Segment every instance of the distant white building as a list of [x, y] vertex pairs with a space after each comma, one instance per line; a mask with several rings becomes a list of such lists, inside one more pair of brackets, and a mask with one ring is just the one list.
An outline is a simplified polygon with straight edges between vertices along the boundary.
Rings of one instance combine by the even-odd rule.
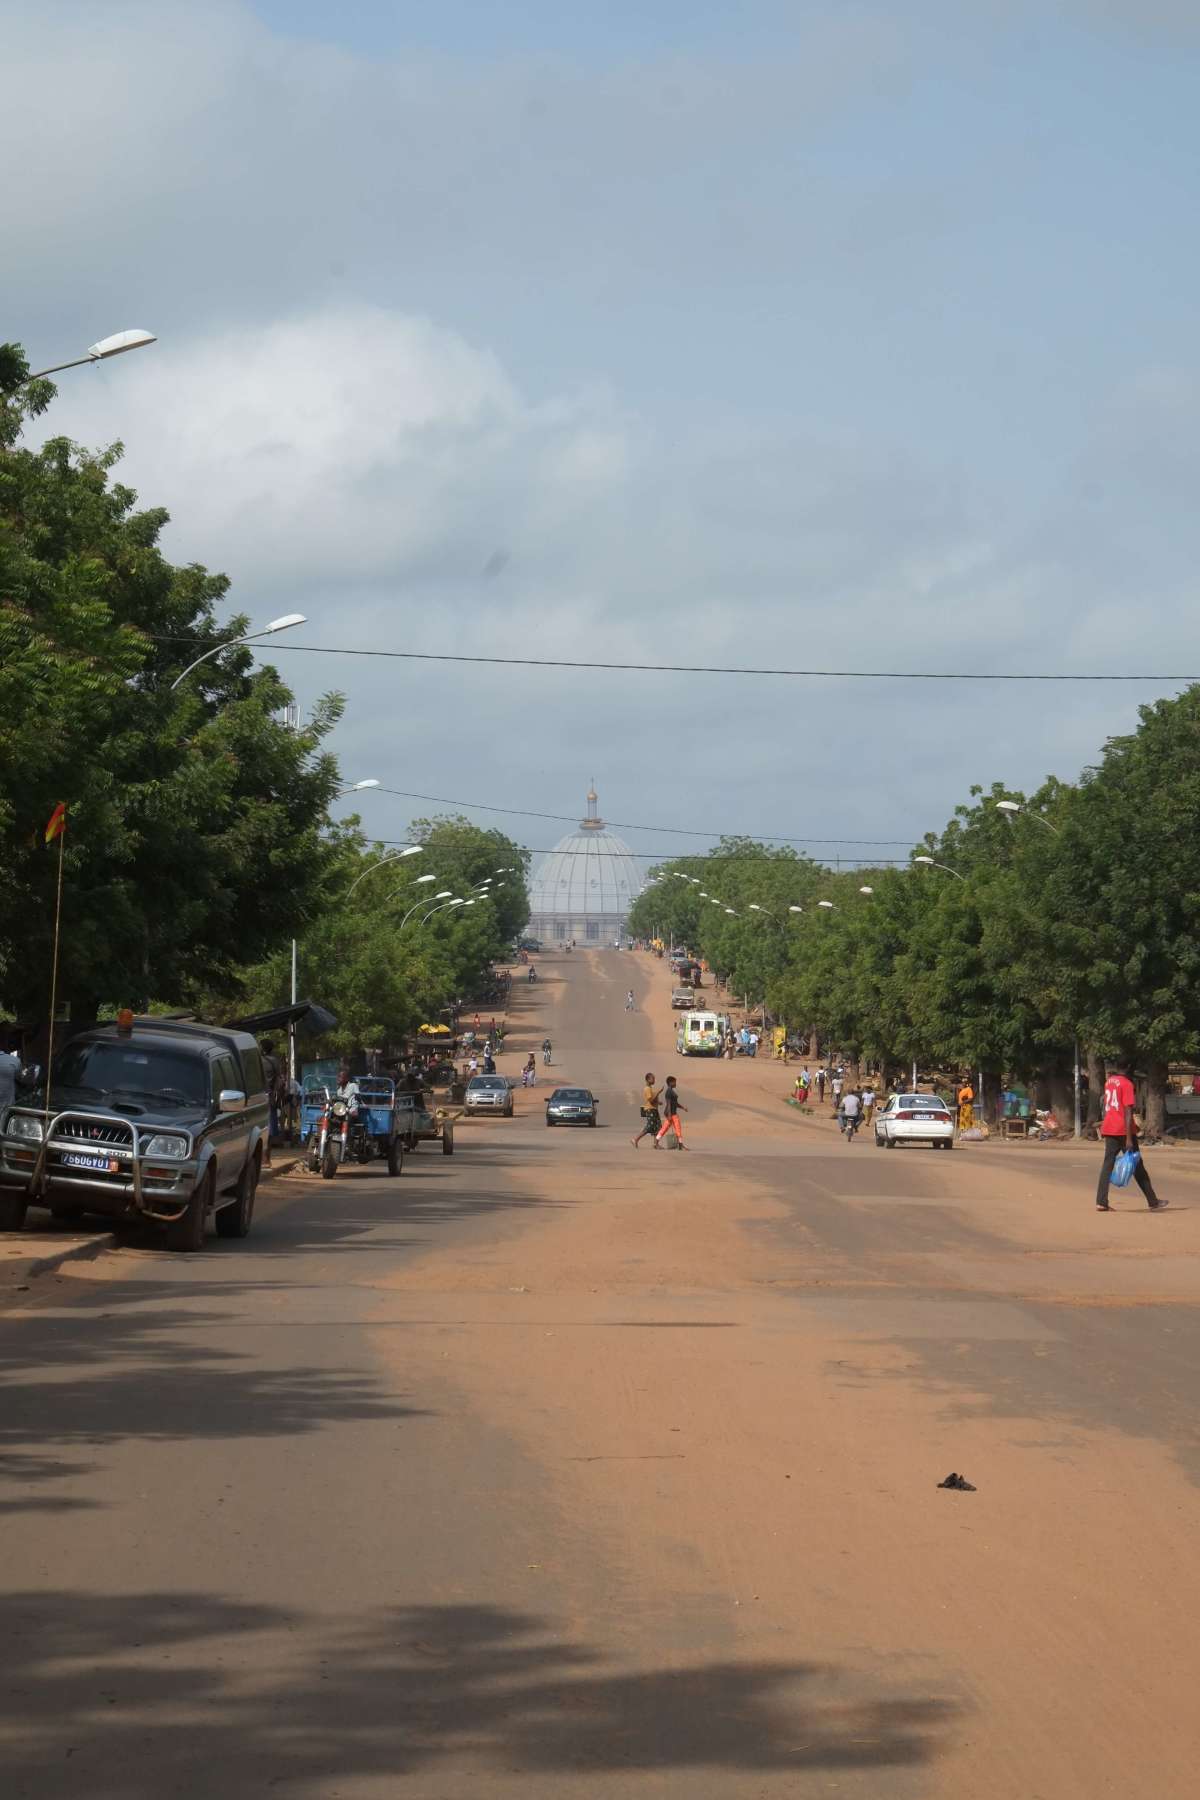
[[593, 787], [587, 795], [587, 816], [581, 820], [578, 833], [564, 837], [544, 859], [533, 876], [530, 889], [530, 934], [549, 944], [574, 941], [581, 946], [623, 940], [628, 912], [643, 883], [629, 846], [608, 831], [597, 810], [599, 799]]

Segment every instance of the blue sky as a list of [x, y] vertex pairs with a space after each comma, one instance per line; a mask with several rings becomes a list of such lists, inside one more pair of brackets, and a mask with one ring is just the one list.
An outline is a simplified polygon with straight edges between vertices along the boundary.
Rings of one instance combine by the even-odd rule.
[[[24, 170], [8, 235], [8, 328], [42, 361], [129, 323], [157, 330], [156, 350], [64, 384], [53, 424], [89, 442], [124, 439], [129, 479], [174, 513], [170, 548], [228, 570], [236, 603], [256, 617], [296, 605], [348, 641], [688, 661], [1200, 671], [1192, 576], [1200, 556], [1195, 104], [1200, 14], [1176, 0], [864, 4], [408, 5], [151, 0], [51, 0], [37, 11], [0, 0], [12, 75], [0, 143]], [[289, 662], [303, 698], [341, 680], [351, 701], [340, 744], [347, 763], [408, 788], [573, 811], [594, 769], [610, 816], [641, 818], [665, 764], [686, 751], [692, 823], [835, 835], [917, 835], [946, 818], [970, 782], [1070, 776], [1159, 689], [1027, 691], [714, 684], [701, 690], [705, 728], [689, 734], [694, 681], [422, 672], [397, 723], [395, 668]], [[472, 722], [429, 753], [448, 708]]]

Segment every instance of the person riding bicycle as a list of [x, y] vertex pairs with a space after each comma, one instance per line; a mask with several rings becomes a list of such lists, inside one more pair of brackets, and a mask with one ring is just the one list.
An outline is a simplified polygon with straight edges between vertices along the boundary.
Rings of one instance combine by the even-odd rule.
[[531, 985], [537, 981], [537, 973], [536, 968], [531, 965], [528, 974], [528, 981]]
[[551, 1040], [547, 1037], [542, 1044], [543, 1061], [546, 1066], [549, 1066], [551, 1062], [552, 1047]]

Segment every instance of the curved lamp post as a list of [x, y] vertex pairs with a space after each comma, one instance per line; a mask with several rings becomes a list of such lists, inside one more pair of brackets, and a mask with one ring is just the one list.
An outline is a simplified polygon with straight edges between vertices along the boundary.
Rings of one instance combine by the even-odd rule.
[[937, 861], [929, 856], [922, 855], [913, 857], [913, 863], [938, 869], [951, 875], [965, 883], [967, 878], [958, 871]]
[[[421, 845], [410, 845], [387, 852], [379, 861], [371, 865], [357, 876], [342, 900], [347, 900], [361, 882], [369, 875], [379, 869], [422, 852], [425, 847]], [[421, 882], [427, 882], [436, 879], [433, 875], [416, 878]]]
[[264, 637], [306, 623], [306, 616], [296, 613], [281, 616], [260, 630], [216, 644], [192, 661], [171, 684], [171, 691], [176, 690], [186, 676], [202, 663], [226, 649], [235, 645], [253, 642]]
[[1054, 835], [1060, 835], [1059, 828], [1050, 823], [1044, 816], [1035, 812], [1031, 812], [1027, 806], [1010, 800], [1000, 800], [995, 803], [998, 810], [1003, 812], [1011, 821], [1015, 815], [1022, 814], [1036, 820]]
[[111, 335], [90, 346], [86, 355], [30, 374], [27, 380], [40, 379], [72, 367], [94, 364], [129, 351], [150, 345], [157, 341], [156, 335], [141, 329], [131, 329]]

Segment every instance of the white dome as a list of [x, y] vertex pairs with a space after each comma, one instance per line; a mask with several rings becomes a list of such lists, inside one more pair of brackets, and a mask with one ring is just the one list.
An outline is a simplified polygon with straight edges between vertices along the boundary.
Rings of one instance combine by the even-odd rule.
[[531, 930], [541, 937], [585, 940], [618, 935], [643, 881], [628, 845], [607, 831], [595, 811], [595, 792], [588, 795], [589, 815], [577, 833], [562, 838], [537, 868], [530, 886]]

